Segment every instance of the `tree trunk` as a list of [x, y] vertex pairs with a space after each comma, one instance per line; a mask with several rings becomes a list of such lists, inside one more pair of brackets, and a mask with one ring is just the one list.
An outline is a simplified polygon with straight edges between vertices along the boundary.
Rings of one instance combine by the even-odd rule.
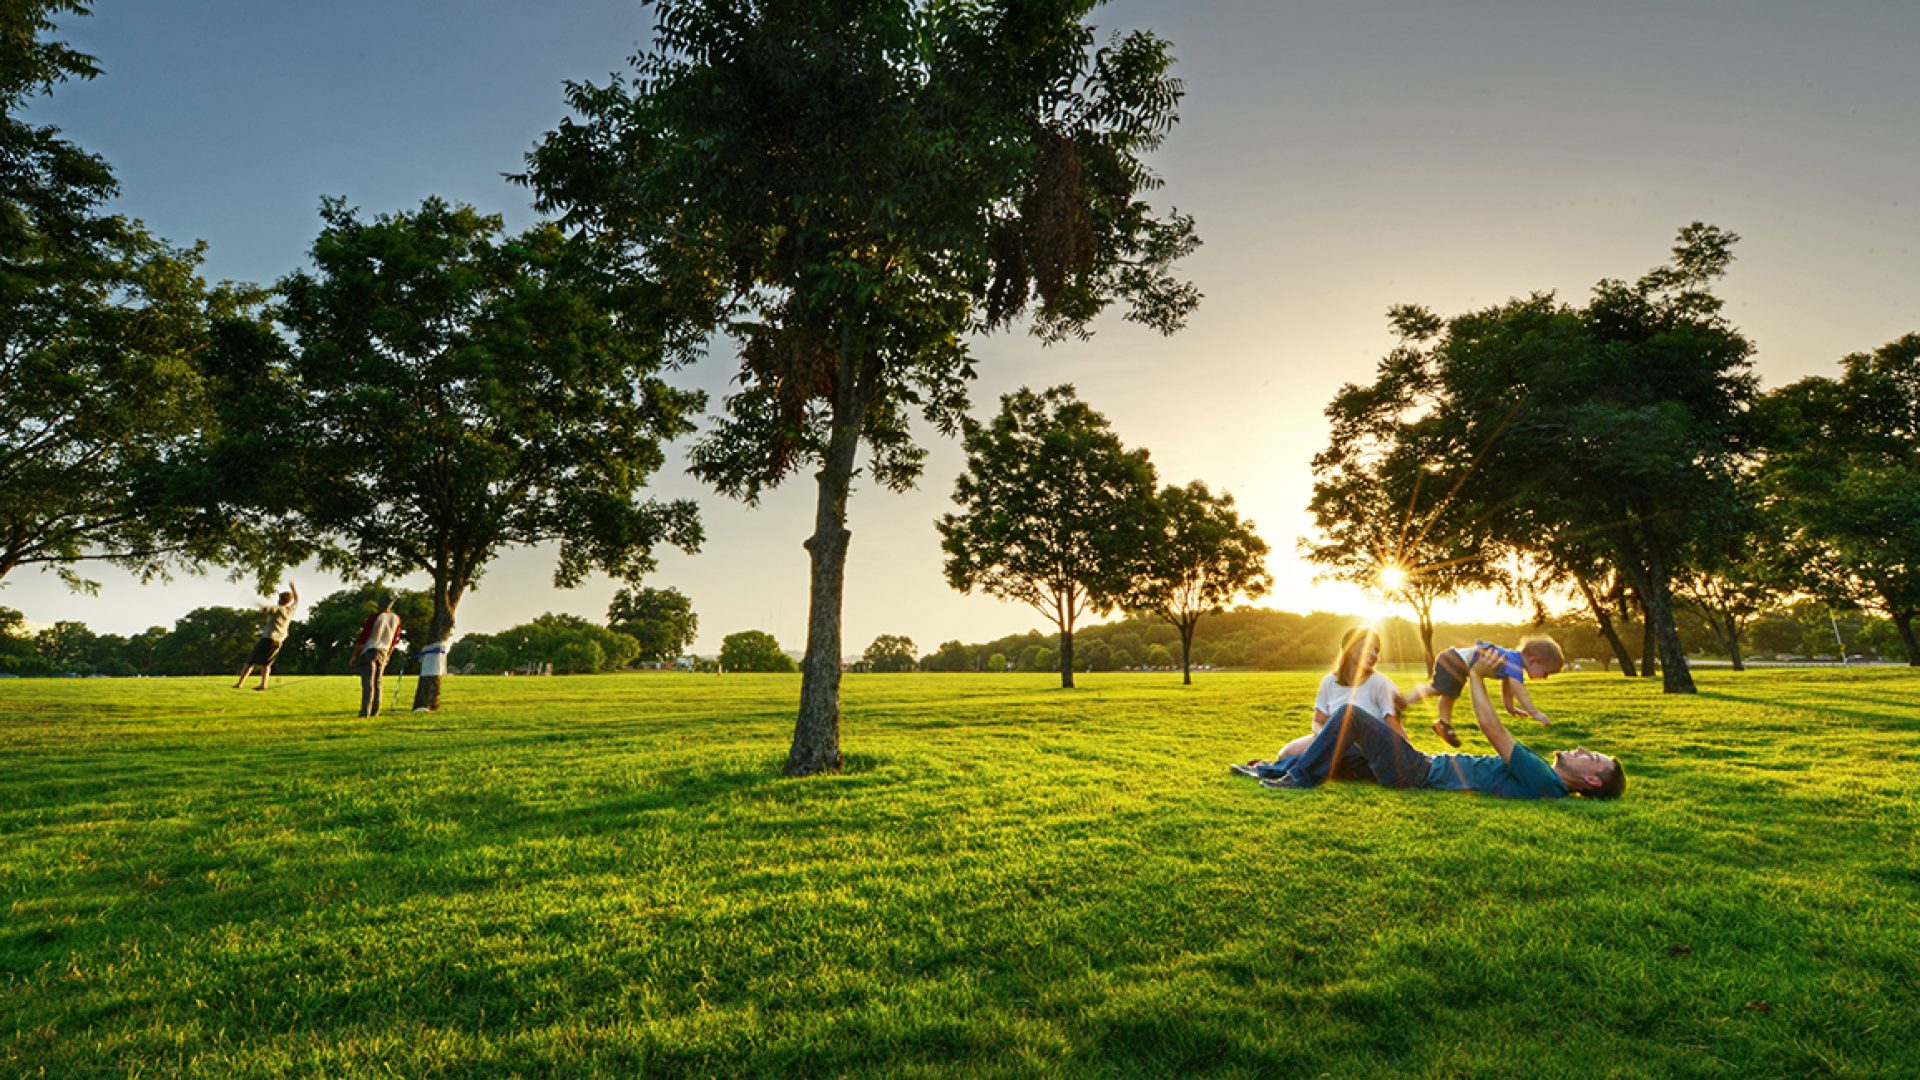
[[1061, 684], [1063, 689], [1073, 689], [1075, 685], [1074, 680], [1074, 663], [1073, 640], [1071, 620], [1063, 627], [1060, 637], [1060, 660]]
[[810, 596], [807, 647], [802, 666], [801, 700], [794, 736], [785, 772], [789, 777], [839, 771], [842, 764], [839, 742], [838, 692], [840, 683], [841, 619], [845, 563], [851, 533], [845, 527], [845, 507], [850, 485], [857, 431], [836, 432], [828, 460], [817, 475], [818, 491], [815, 533], [803, 544], [810, 556]]
[[785, 775], [797, 777], [839, 771], [842, 766], [839, 738], [838, 694], [841, 674], [841, 622], [845, 564], [851, 533], [845, 528], [847, 503], [869, 388], [877, 375], [869, 358], [856, 364], [850, 335], [843, 335], [829, 444], [817, 480], [816, 529], [804, 545], [810, 556], [810, 586], [807, 649], [802, 665], [801, 700]]
[[1732, 670], [1738, 672], [1745, 670], [1744, 658], [1741, 649], [1739, 621], [1730, 613], [1726, 618], [1726, 642], [1729, 648]]
[[1692, 694], [1697, 692], [1678, 633], [1672, 610], [1671, 585], [1662, 561], [1656, 558], [1649, 561], [1647, 576], [1649, 589], [1646, 596], [1649, 625], [1654, 629], [1663, 677], [1663, 691], [1668, 694]]
[[1180, 632], [1182, 651], [1183, 685], [1191, 685], [1190, 664], [1191, 645], [1197, 619], [1192, 622], [1176, 622], [1176, 626]]
[[[458, 598], [446, 584], [437, 580], [433, 588], [434, 608], [428, 629], [427, 640], [418, 646], [421, 651], [438, 643], [450, 641], [455, 622], [455, 611]], [[412, 705], [413, 710], [437, 711], [440, 706], [443, 676], [422, 674], [417, 677], [415, 694]], [[445, 652], [437, 657], [440, 669], [447, 670]]]
[[1642, 605], [1643, 625], [1641, 663], [1641, 677], [1651, 678], [1657, 673], [1655, 657], [1658, 653], [1657, 631], [1649, 600], [1643, 596]]
[[1594, 595], [1584, 577], [1575, 574], [1576, 584], [1597, 620], [1601, 632], [1621, 665], [1623, 676], [1631, 678], [1636, 675], [1636, 668], [1630, 655], [1614, 624], [1610, 614]]
[[1920, 667], [1920, 644], [1916, 640], [1913, 624], [1916, 612], [1909, 610], [1900, 610], [1892, 612], [1892, 618], [1900, 637], [1910, 666]]
[[1417, 599], [1410, 602], [1416, 611], [1418, 630], [1420, 637], [1427, 676], [1430, 681], [1435, 670], [1435, 652], [1433, 646], [1433, 638], [1434, 628], [1431, 616], [1431, 602], [1422, 602]]

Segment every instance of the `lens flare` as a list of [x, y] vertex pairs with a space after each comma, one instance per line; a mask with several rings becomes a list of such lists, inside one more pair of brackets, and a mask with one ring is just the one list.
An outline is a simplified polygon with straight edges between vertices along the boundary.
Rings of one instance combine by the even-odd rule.
[[1381, 590], [1388, 593], [1397, 592], [1405, 586], [1409, 575], [1404, 568], [1396, 564], [1388, 564], [1381, 567], [1378, 574], [1378, 580]]

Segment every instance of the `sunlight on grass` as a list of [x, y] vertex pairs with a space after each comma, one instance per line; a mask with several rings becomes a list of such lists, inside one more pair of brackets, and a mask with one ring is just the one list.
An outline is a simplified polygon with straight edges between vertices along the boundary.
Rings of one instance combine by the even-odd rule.
[[1188, 689], [1165, 676], [1091, 675], [1072, 693], [1043, 676], [850, 676], [845, 683], [845, 774], [800, 781], [780, 779], [798, 680], [789, 676], [458, 679], [444, 713], [351, 721], [352, 682], [321, 677], [241, 696], [212, 679], [0, 683], [0, 1071], [17, 1074], [728, 1074], [1481, 1074], [1666, 1073], [1914, 1075], [1920, 1061], [1906, 1034], [1920, 1003], [1920, 807], [1911, 779], [1920, 760], [1920, 677], [1903, 671], [1702, 673], [1699, 697], [1666, 697], [1639, 680], [1573, 673], [1543, 691], [1555, 728], [1518, 734], [1539, 751], [1585, 744], [1624, 755], [1635, 785], [1620, 803], [1520, 803], [1343, 785], [1312, 793], [1272, 793], [1225, 774], [1224, 763], [1264, 755], [1305, 727], [1317, 673], [1207, 676]]

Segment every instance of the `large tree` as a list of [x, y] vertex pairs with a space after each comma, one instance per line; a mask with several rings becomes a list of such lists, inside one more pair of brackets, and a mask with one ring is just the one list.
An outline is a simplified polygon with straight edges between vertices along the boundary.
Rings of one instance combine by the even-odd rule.
[[1508, 555], [1543, 566], [1585, 567], [1596, 558], [1624, 579], [1641, 602], [1667, 693], [1695, 691], [1673, 615], [1673, 582], [1723, 548], [1745, 517], [1737, 477], [1751, 448], [1748, 411], [1757, 393], [1746, 340], [1726, 322], [1711, 287], [1730, 265], [1734, 234], [1698, 223], [1681, 230], [1670, 261], [1631, 283], [1603, 279], [1580, 309], [1542, 293], [1446, 320], [1417, 307], [1394, 312], [1404, 343], [1382, 364], [1376, 385], [1363, 389], [1369, 425], [1397, 426], [1410, 460], [1427, 462], [1454, 479], [1450, 497], [1462, 521]]
[[[339, 199], [322, 202], [323, 229], [312, 249], [313, 266], [280, 282], [281, 316], [295, 341], [285, 467], [298, 470], [297, 513], [311, 535], [325, 539], [324, 563], [359, 579], [423, 572], [431, 578], [432, 617], [412, 640], [422, 649], [451, 638], [458, 606], [491, 560], [509, 546], [558, 542], [557, 586], [573, 586], [594, 570], [630, 581], [653, 569], [653, 546], [666, 541], [692, 551], [702, 538], [693, 504], [640, 499], [646, 479], [663, 464], [662, 442], [688, 432], [701, 395], [671, 389], [655, 376], [661, 359], [654, 336], [619, 315], [616, 291], [582, 247], [546, 225], [505, 238], [500, 219], [430, 197], [418, 210], [363, 220]], [[438, 708], [440, 677], [421, 677], [413, 708]]]
[[222, 319], [244, 319], [253, 295], [241, 288], [210, 289], [198, 276], [201, 249], [172, 247], [133, 221], [102, 211], [118, 189], [108, 163], [65, 140], [57, 129], [30, 125], [15, 115], [27, 101], [67, 80], [97, 75], [92, 59], [45, 37], [57, 12], [87, 13], [84, 4], [23, 0], [0, 10], [0, 578], [25, 565], [51, 567], [73, 586], [87, 587], [74, 568], [84, 560], [108, 560], [147, 577], [170, 568], [246, 559], [258, 553], [258, 536], [235, 492], [207, 471], [208, 448], [220, 440], [221, 418], [203, 364], [216, 347], [215, 324]]
[[1840, 379], [1809, 378], [1776, 390], [1766, 401], [1768, 444], [1763, 483], [1769, 493], [1770, 507], [1786, 524], [1791, 562], [1798, 567], [1798, 583], [1828, 599], [1881, 612], [1894, 623], [1909, 663], [1920, 667], [1920, 644], [1913, 625], [1920, 612], [1920, 334], [1909, 334], [1870, 353], [1845, 356]]
[[963, 4], [916, 0], [658, 1], [652, 48], [637, 59], [635, 81], [568, 87], [576, 119], [553, 131], [531, 155], [529, 177], [543, 207], [624, 254], [639, 288], [633, 316], [653, 326], [677, 356], [691, 359], [717, 338], [739, 343], [741, 389], [726, 400], [726, 416], [696, 449], [694, 471], [725, 493], [748, 500], [806, 468], [817, 484], [804, 681], [787, 774], [804, 775], [839, 769], [840, 615], [849, 540], [847, 504], [864, 443], [867, 479], [898, 491], [916, 481], [925, 456], [910, 427], [914, 410], [944, 435], [959, 429], [975, 364], [967, 338], [1009, 326], [1031, 308], [1033, 331], [1050, 340], [1081, 335], [1113, 300], [1129, 302], [1128, 318], [1170, 334], [1199, 299], [1169, 268], [1197, 243], [1188, 217], [1158, 218], [1140, 195], [1158, 185], [1143, 160], [1173, 125], [1181, 92], [1166, 44], [1149, 33], [1125, 33], [1096, 48], [1092, 0], [992, 0]]
[[1121, 605], [1130, 612], [1155, 616], [1173, 625], [1180, 634], [1183, 684], [1191, 685], [1192, 642], [1201, 616], [1220, 611], [1237, 596], [1259, 597], [1272, 586], [1265, 564], [1268, 546], [1256, 533], [1252, 521], [1241, 521], [1230, 493], [1213, 494], [1202, 481], [1195, 481], [1184, 487], [1169, 485], [1158, 493]]
[[698, 619], [689, 598], [674, 588], [621, 588], [614, 594], [607, 612], [608, 625], [612, 630], [632, 636], [640, 643], [639, 660], [672, 661], [683, 655], [697, 637]]
[[1147, 545], [1156, 542], [1155, 472], [1146, 450], [1127, 450], [1103, 416], [1079, 400], [1072, 386], [1063, 385], [1038, 393], [1025, 388], [1003, 397], [1001, 410], [988, 425], [969, 419], [965, 423], [966, 469], [956, 482], [954, 498], [960, 510], [939, 520], [947, 581], [956, 589], [1029, 604], [1059, 631], [1058, 664], [1063, 688], [1074, 687], [1074, 628], [1081, 615], [1112, 610], [1125, 596]]

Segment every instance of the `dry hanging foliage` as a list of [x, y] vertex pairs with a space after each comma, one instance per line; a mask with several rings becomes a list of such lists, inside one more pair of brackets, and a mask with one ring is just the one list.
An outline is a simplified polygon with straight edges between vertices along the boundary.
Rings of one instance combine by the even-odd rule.
[[742, 351], [743, 365], [755, 383], [770, 390], [776, 407], [775, 419], [781, 430], [772, 440], [768, 467], [774, 475], [782, 475], [789, 469], [798, 450], [797, 437], [804, 429], [808, 404], [815, 399], [831, 400], [837, 388], [838, 358], [825, 332], [805, 322], [802, 306], [796, 302], [789, 306], [784, 323], [763, 327], [751, 335]]
[[1052, 304], [1063, 294], [1073, 274], [1094, 264], [1096, 245], [1082, 187], [1082, 167], [1072, 138], [1042, 129], [1036, 141], [1039, 147], [1034, 180], [1021, 205], [1025, 260], [1042, 303]]

